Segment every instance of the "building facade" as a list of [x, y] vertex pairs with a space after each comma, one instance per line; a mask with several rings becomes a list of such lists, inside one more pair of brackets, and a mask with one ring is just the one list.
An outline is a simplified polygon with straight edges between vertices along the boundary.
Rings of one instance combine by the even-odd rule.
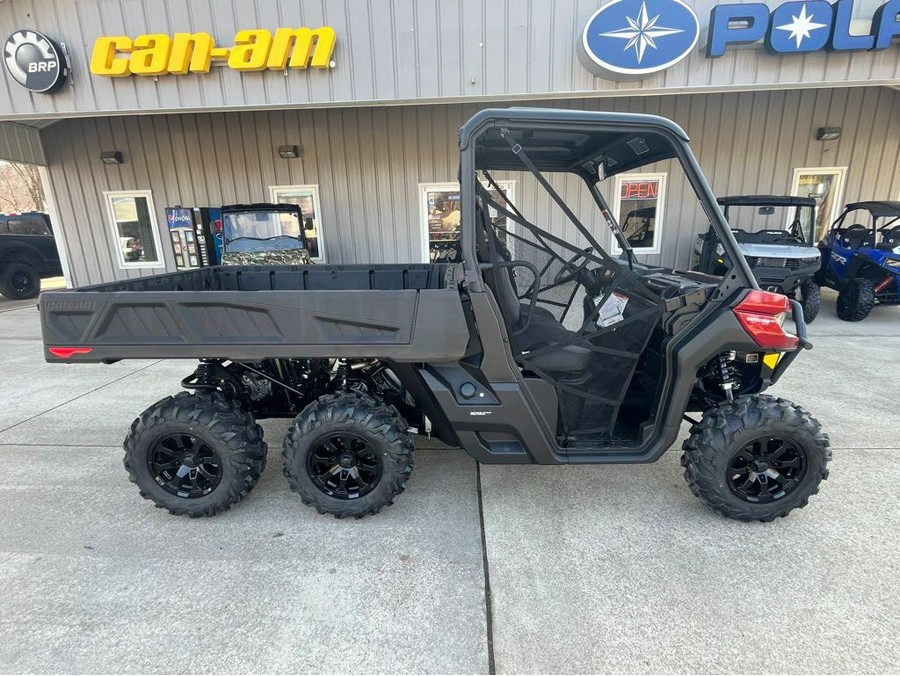
[[[454, 237], [453, 213], [458, 166], [456, 140], [459, 126], [479, 108], [527, 105], [652, 113], [675, 119], [690, 135], [693, 148], [716, 194], [809, 194], [818, 197], [820, 228], [848, 201], [900, 198], [900, 2], [810, 0], [747, 5], [673, 0], [515, 2], [499, 0], [371, 0], [229, 3], [207, 0], [0, 0], [0, 36], [10, 35], [0, 73], [0, 158], [40, 164], [70, 282], [77, 286], [174, 270], [178, 253], [168, 235], [165, 207], [276, 201], [298, 202], [313, 219], [317, 263], [426, 261], [436, 240]], [[707, 225], [682, 177], [670, 167], [656, 167], [639, 175], [619, 177], [603, 188], [621, 221], [649, 205], [657, 215], [641, 260], [674, 267], [689, 266], [695, 238]], [[565, 218], [526, 174], [497, 176], [527, 217], [571, 237]], [[597, 233], [605, 226], [573, 180], [555, 176], [554, 183]], [[133, 240], [142, 241], [140, 256], [134, 257]]]

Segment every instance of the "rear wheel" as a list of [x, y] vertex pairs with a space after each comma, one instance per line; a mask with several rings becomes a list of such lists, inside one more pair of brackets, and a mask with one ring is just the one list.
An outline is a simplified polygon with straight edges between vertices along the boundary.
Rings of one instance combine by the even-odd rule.
[[0, 294], [10, 299], [17, 300], [23, 300], [37, 297], [41, 289], [41, 279], [35, 268], [27, 263], [18, 262], [5, 265], [0, 276]]
[[683, 446], [684, 477], [695, 496], [709, 508], [727, 517], [745, 521], [771, 521], [807, 504], [809, 497], [818, 492], [819, 485], [828, 475], [827, 464], [831, 457], [828, 438], [822, 431], [819, 423], [806, 411], [788, 401], [764, 395], [738, 398], [705, 412], [702, 421], [691, 428], [691, 435]]
[[811, 278], [805, 281], [799, 288], [800, 300], [803, 310], [805, 323], [811, 323], [817, 316], [821, 306], [821, 290], [819, 285]]
[[867, 317], [876, 302], [874, 284], [871, 280], [857, 277], [848, 281], [840, 291], [838, 297], [836, 305], [837, 313], [839, 318], [846, 321], [861, 321]]
[[258, 481], [265, 466], [267, 448], [261, 430], [250, 413], [241, 408], [239, 404], [219, 393], [193, 394], [183, 392], [172, 397], [168, 397], [150, 407], [135, 420], [124, 443], [125, 455], [124, 463], [132, 482], [138, 485], [141, 496], [176, 515], [211, 516], [223, 511], [246, 496]]
[[413, 442], [407, 431], [408, 426], [396, 409], [365, 395], [353, 393], [322, 396], [305, 408], [296, 418], [285, 439], [283, 471], [292, 489], [300, 494], [302, 501], [323, 514], [333, 514], [336, 518], [359, 517], [377, 513], [403, 491], [413, 467]]

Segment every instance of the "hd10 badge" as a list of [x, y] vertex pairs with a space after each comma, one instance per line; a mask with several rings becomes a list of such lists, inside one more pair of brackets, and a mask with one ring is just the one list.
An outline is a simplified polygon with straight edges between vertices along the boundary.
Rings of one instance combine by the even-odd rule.
[[[854, 0], [840, 0], [830, 3], [825, 0], [792, 0], [773, 9], [762, 2], [717, 4], [710, 12], [706, 56], [712, 58], [723, 56], [730, 46], [762, 42], [768, 51], [775, 54], [802, 54], [821, 50], [838, 51], [867, 51], [888, 49], [900, 35], [900, 0], [887, 0], [873, 14], [870, 32], [866, 34], [851, 34], [850, 27], [854, 14]], [[693, 9], [680, 0], [613, 0], [601, 6], [588, 20], [583, 32], [579, 57], [585, 66], [596, 73], [621, 77], [639, 77], [664, 70], [681, 61], [696, 47], [700, 34], [700, 23]]]

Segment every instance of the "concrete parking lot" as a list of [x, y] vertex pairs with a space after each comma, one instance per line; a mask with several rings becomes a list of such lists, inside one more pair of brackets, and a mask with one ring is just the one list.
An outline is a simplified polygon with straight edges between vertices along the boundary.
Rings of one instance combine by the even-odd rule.
[[74, 367], [43, 363], [35, 303], [0, 304], [0, 672], [375, 672], [486, 673], [584, 672], [893, 673], [900, 670], [900, 454], [897, 356], [900, 352], [900, 308], [879, 308], [862, 324], [841, 323], [834, 317], [834, 295], [827, 292], [822, 313], [809, 331], [816, 348], [798, 359], [774, 392], [803, 404], [824, 424], [833, 442], [832, 475], [808, 507], [772, 524], [743, 524], [720, 518], [695, 501], [681, 478], [677, 447], [649, 466], [479, 467], [463, 453], [421, 439], [413, 479], [397, 503], [374, 518], [338, 522], [304, 507], [282, 479], [278, 454], [286, 422], [264, 422], [271, 458], [259, 487], [237, 508], [212, 519], [177, 519], [141, 499], [122, 468], [121, 442], [132, 419], [152, 402], [175, 391], [191, 365], [153, 361]]

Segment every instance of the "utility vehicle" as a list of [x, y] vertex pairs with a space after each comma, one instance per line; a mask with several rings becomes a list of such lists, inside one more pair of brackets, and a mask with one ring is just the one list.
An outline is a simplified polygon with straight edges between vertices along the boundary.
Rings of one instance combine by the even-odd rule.
[[[808, 342], [799, 302], [759, 290], [679, 126], [661, 117], [618, 113], [516, 108], [480, 111], [461, 128], [461, 263], [206, 268], [44, 295], [40, 308], [47, 361], [77, 363], [139, 358], [201, 359], [179, 393], [152, 405], [135, 420], [125, 440], [125, 466], [144, 497], [176, 514], [212, 515], [243, 498], [258, 481], [268, 453], [257, 418], [284, 417], [294, 420], [283, 444], [283, 473], [304, 502], [337, 518], [377, 513], [403, 491], [413, 467], [413, 433], [428, 431], [484, 463], [638, 463], [658, 460], [675, 441], [683, 418], [694, 413], [682, 461], [687, 484], [702, 502], [723, 515], [744, 520], [771, 520], [804, 505], [827, 475], [828, 439], [806, 409], [761, 392], [777, 381]], [[685, 191], [694, 193], [735, 265], [725, 277], [638, 265], [598, 186], [609, 177], [650, 165], [684, 169]], [[525, 171], [546, 198], [543, 223], [534, 222], [502, 195], [493, 173]], [[571, 177], [562, 183], [580, 185], [591, 207], [583, 214], [609, 226], [625, 256], [614, 259], [547, 177], [554, 174]], [[792, 312], [798, 336], [785, 332], [781, 323]], [[557, 236], [567, 221], [573, 236]]]
[[[818, 314], [821, 304], [821, 291], [814, 277], [820, 266], [820, 253], [815, 244], [815, 220], [816, 200], [806, 197], [758, 195], [720, 197], [718, 201], [741, 251], [760, 286], [767, 290], [800, 300], [806, 322], [811, 323]], [[724, 275], [731, 265], [715, 230], [711, 226], [705, 234], [698, 236], [696, 251], [700, 260], [694, 269], [711, 274]]]
[[839, 292], [836, 306], [838, 317], [846, 321], [860, 321], [866, 318], [876, 304], [891, 305], [900, 304], [900, 201], [866, 201], [847, 205], [819, 246], [822, 253], [821, 268], [817, 275], [818, 282]]
[[271, 265], [307, 265], [311, 263], [304, 232], [313, 228], [311, 219], [304, 221], [300, 206], [291, 204], [256, 203], [224, 206], [221, 211], [222, 227], [222, 265], [266, 264]]
[[49, 217], [46, 213], [39, 212], [0, 213], [0, 294], [10, 299], [22, 300], [36, 297], [40, 294], [42, 277], [50, 277], [62, 274], [61, 264]]

